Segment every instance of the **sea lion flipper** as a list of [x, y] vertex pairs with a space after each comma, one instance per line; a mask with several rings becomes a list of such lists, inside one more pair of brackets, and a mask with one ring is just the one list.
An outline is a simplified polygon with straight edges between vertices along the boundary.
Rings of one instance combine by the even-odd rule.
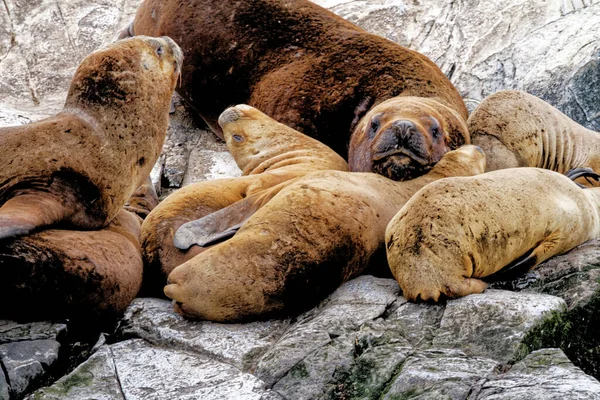
[[581, 188], [584, 189], [589, 187], [575, 181], [577, 179], [582, 177], [592, 186], [597, 186], [597, 183], [595, 184], [589, 180], [590, 178], [596, 181], [596, 182], [600, 182], [600, 175], [596, 174], [591, 168], [583, 167], [578, 168], [574, 168], [566, 172], [565, 176], [569, 178]]
[[483, 281], [490, 283], [500, 281], [511, 281], [526, 273], [534, 266], [538, 263], [538, 259], [536, 251], [541, 245], [537, 245], [539, 246], [529, 251], [508, 265], [492, 274], [482, 278]]
[[174, 237], [174, 243], [176, 247], [182, 250], [186, 250], [194, 244], [204, 247], [227, 239], [234, 235], [241, 226], [259, 207], [254, 197], [247, 197], [229, 206], [198, 219], [184, 224], [178, 229]]

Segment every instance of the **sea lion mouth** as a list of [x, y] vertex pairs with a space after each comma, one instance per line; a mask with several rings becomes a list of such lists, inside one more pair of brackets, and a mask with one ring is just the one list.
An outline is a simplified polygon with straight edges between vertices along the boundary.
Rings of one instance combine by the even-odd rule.
[[417, 155], [409, 149], [403, 148], [396, 148], [388, 151], [376, 153], [372, 156], [373, 162], [378, 162], [389, 157], [394, 156], [403, 156], [408, 158], [422, 165], [426, 165], [430, 162], [424, 158]]
[[372, 172], [379, 174], [396, 181], [403, 181], [413, 179], [425, 174], [431, 170], [433, 166], [432, 164], [418, 157], [416, 159], [402, 152], [398, 151], [391, 152], [388, 154], [377, 159], [378, 160], [373, 159]]

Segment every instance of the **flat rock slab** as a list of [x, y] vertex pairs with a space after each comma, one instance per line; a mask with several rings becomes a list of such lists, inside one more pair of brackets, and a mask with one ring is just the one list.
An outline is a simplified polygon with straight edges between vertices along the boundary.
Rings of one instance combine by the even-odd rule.
[[5, 320], [0, 320], [0, 344], [21, 341], [50, 339], [55, 340], [59, 340], [60, 337], [66, 334], [67, 328], [67, 324], [44, 322], [21, 323]]

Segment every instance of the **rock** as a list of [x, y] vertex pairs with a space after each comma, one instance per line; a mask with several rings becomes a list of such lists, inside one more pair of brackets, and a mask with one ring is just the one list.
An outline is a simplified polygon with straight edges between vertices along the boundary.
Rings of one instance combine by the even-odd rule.
[[514, 365], [507, 373], [498, 375], [487, 380], [478, 390], [473, 392], [469, 398], [480, 400], [488, 399], [501, 400], [542, 399], [546, 400], [581, 399], [600, 399], [600, 382], [586, 375], [578, 368], [573, 365], [560, 349], [544, 349], [530, 353], [524, 360]]
[[15, 398], [19, 397], [42, 379], [52, 365], [57, 361], [60, 345], [56, 340], [32, 340], [29, 341], [9, 343], [0, 345], [0, 362], [6, 372], [7, 383], [9, 384], [9, 391], [11, 398]]
[[393, 0], [313, 0], [365, 29], [425, 54], [437, 64], [458, 88], [471, 110], [485, 97], [500, 90], [521, 89], [540, 97], [559, 109], [581, 124], [591, 129], [600, 130], [600, 67], [600, 3], [589, 1], [539, 1], [511, 0], [499, 2], [491, 0], [466, 0], [459, 2], [452, 0], [440, 0], [432, 2]]
[[483, 294], [471, 295], [448, 302], [438, 333], [433, 341], [435, 347], [460, 349], [473, 356], [483, 356], [491, 358], [503, 363], [507, 363], [520, 359], [530, 351], [524, 341], [525, 337], [536, 326], [545, 325], [545, 321], [556, 324], [560, 323], [561, 319], [554, 319], [555, 315], [565, 311], [566, 307], [564, 300], [553, 296], [529, 293], [518, 293], [488, 289]]
[[13, 321], [0, 320], [0, 344], [21, 341], [49, 339], [61, 341], [59, 338], [65, 335], [67, 331], [67, 325], [47, 322], [36, 322], [20, 324]]
[[9, 389], [5, 374], [1, 369], [0, 371], [0, 400], [9, 400]]
[[241, 369], [251, 369], [257, 356], [264, 353], [278, 340], [289, 325], [290, 320], [271, 320], [264, 322], [255, 322], [243, 324], [223, 324], [206, 321], [189, 321], [174, 312], [171, 302], [166, 300], [149, 298], [135, 299], [126, 312], [121, 323], [120, 336], [124, 338], [142, 338], [155, 345], [198, 352], [209, 355], [214, 358], [233, 365]]
[[512, 282], [499, 283], [495, 286], [532, 293], [544, 293], [559, 297], [564, 299], [568, 308], [562, 317], [564, 328], [562, 332], [557, 332], [537, 346], [550, 347], [560, 347], [573, 362], [587, 373], [600, 379], [600, 338], [597, 333], [600, 329], [600, 240], [591, 240], [563, 255], [555, 257], [541, 264], [533, 271]]

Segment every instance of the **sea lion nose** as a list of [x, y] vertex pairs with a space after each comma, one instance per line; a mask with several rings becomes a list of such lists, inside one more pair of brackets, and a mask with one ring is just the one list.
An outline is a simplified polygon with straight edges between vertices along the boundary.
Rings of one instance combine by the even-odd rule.
[[161, 36], [160, 39], [162, 39], [171, 50], [176, 61], [178, 73], [179, 71], [180, 73], [183, 60], [183, 55], [182, 51], [178, 45], [174, 40], [167, 36]]
[[392, 127], [397, 135], [402, 138], [404, 138], [410, 135], [415, 131], [417, 131], [417, 128], [414, 122], [406, 120], [398, 120], [400, 121], [395, 121], [392, 125]]
[[222, 112], [218, 119], [218, 124], [223, 128], [225, 124], [229, 123], [234, 122], [241, 118], [243, 114], [242, 113], [238, 108], [239, 107], [231, 107]]

